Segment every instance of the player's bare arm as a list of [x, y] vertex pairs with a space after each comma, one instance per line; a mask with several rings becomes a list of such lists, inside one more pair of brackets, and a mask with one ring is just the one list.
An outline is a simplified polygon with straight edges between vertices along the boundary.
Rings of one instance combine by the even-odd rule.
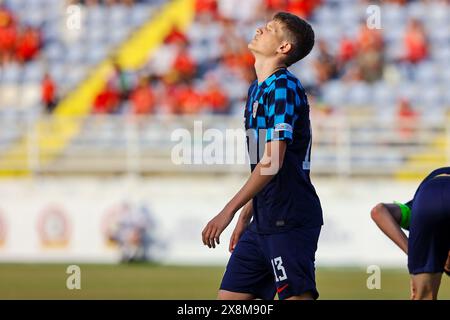
[[388, 204], [380, 203], [375, 206], [371, 211], [371, 216], [373, 220], [382, 231], [398, 246], [408, 255], [408, 238], [401, 228], [400, 226], [401, 216], [401, 210], [399, 206], [395, 204]]
[[220, 235], [232, 220], [236, 212], [252, 199], [257, 193], [263, 189], [278, 172], [283, 163], [286, 147], [286, 141], [272, 141], [267, 143], [266, 143], [264, 156], [257, 165], [247, 181], [241, 189], [237, 193], [227, 204], [221, 212], [208, 222], [202, 233], [202, 239], [204, 244], [211, 248], [215, 248], [216, 244], [220, 244]]

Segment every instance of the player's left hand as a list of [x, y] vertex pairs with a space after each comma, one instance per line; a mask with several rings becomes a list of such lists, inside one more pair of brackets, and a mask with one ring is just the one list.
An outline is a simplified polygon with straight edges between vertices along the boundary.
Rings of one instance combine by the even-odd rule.
[[216, 244], [220, 244], [220, 235], [223, 231], [229, 224], [232, 221], [234, 214], [224, 209], [216, 216], [211, 220], [207, 224], [202, 233], [202, 239], [204, 244], [211, 248], [215, 248]]

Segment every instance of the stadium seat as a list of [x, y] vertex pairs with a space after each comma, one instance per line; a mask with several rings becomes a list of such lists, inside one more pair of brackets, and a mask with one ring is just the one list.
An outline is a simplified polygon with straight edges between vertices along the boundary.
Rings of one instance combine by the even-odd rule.
[[373, 99], [372, 98], [371, 86], [365, 83], [361, 82], [359, 83], [351, 84], [348, 90], [348, 98], [347, 96], [348, 102], [347, 102], [350, 106], [354, 106], [367, 107]]
[[35, 83], [39, 82], [42, 78], [42, 76], [44, 73], [44, 68], [42, 63], [35, 61], [33, 61], [24, 66], [23, 71], [23, 80], [22, 78], [23, 83]]
[[438, 68], [433, 62], [427, 61], [428, 62], [423, 62], [417, 65], [415, 69], [415, 80], [421, 83], [434, 83], [434, 81], [438, 80]]
[[3, 84], [1, 87], [1, 106], [5, 108], [15, 108], [17, 103], [17, 97], [20, 97], [20, 86], [14, 83], [15, 84]]
[[22, 69], [18, 64], [12, 63], [14, 64], [8, 64], [4, 66], [3, 65], [2, 76], [2, 82], [5, 83], [11, 83], [9, 84], [15, 83], [19, 83], [22, 79]]
[[131, 9], [121, 5], [117, 5], [110, 8], [109, 9], [108, 22], [111, 27], [122, 25], [127, 22], [126, 21], [127, 17], [130, 13]]
[[54, 63], [50, 65], [49, 66], [49, 72], [51, 76], [56, 83], [63, 83], [66, 76], [66, 68], [65, 63]]
[[383, 4], [381, 8], [382, 16], [383, 23], [392, 23], [396, 22], [399, 26], [403, 25], [406, 23], [407, 13], [401, 6], [395, 4], [391, 4], [387, 3], [388, 4]]
[[330, 81], [324, 84], [322, 88], [323, 92], [323, 96], [324, 102], [334, 107], [339, 108], [343, 106], [347, 103], [347, 97], [348, 91], [345, 85], [341, 81], [333, 80], [335, 81]]
[[45, 47], [44, 50], [46, 58], [49, 62], [56, 63], [63, 61], [65, 53], [65, 49], [63, 44], [59, 42], [52, 42]]
[[424, 19], [427, 11], [427, 6], [421, 1], [414, 1], [410, 3], [405, 9], [407, 11], [407, 15], [418, 19]]
[[18, 104], [18, 108], [23, 110], [24, 113], [31, 110], [33, 107], [40, 104], [40, 86], [37, 84], [33, 84], [29, 85], [24, 85], [21, 87], [20, 94], [20, 103]]
[[372, 87], [373, 99], [373, 103], [375, 107], [379, 110], [392, 110], [396, 102], [396, 99], [394, 91], [390, 85], [384, 82], [380, 81], [375, 84]]

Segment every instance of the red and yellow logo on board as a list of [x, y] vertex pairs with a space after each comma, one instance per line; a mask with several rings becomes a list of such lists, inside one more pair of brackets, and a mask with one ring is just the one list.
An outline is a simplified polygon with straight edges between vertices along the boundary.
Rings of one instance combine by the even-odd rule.
[[38, 221], [38, 233], [41, 245], [46, 248], [60, 248], [67, 247], [69, 243], [70, 231], [70, 227], [68, 218], [65, 212], [61, 206], [51, 205], [44, 209], [40, 214]]

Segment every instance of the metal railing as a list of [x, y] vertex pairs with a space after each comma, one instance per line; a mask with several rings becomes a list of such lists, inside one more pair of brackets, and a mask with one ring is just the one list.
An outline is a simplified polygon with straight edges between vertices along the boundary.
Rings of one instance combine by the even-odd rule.
[[[246, 153], [243, 119], [239, 117], [213, 115], [179, 116], [158, 116], [143, 117], [113, 116], [91, 116], [83, 118], [63, 118], [47, 117], [35, 122], [0, 123], [0, 172], [23, 170], [31, 173], [70, 174], [143, 174], [166, 173], [248, 173], [249, 165], [238, 161], [236, 154]], [[312, 170], [314, 174], [346, 176], [357, 175], [391, 175], [405, 168], [419, 173], [426, 172], [436, 166], [450, 163], [450, 121], [444, 119], [432, 122], [426, 121], [412, 122], [391, 120], [383, 121], [370, 117], [360, 117], [313, 115], [312, 120], [313, 127]], [[74, 137], [62, 144], [57, 140], [69, 123], [77, 128]], [[183, 139], [188, 155], [183, 154], [184, 163], [179, 164], [180, 146]], [[211, 143], [216, 143], [217, 148], [211, 148]], [[230, 161], [229, 152], [236, 161]]]

